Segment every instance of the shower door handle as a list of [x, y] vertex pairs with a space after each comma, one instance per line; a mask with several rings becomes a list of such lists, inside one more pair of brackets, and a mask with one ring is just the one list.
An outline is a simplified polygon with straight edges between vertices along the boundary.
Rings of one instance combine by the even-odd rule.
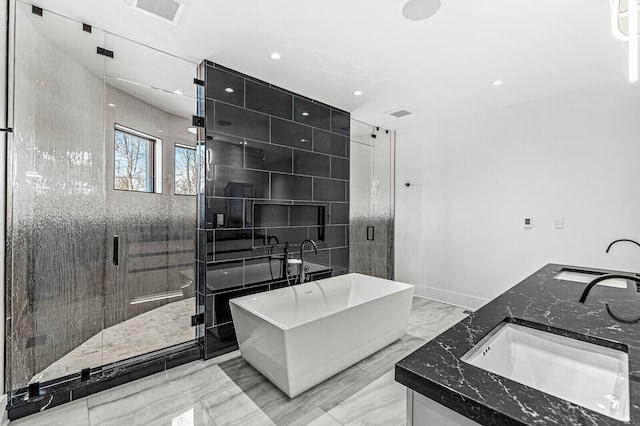
[[113, 264], [118, 266], [119, 262], [119, 236], [114, 234], [113, 239]]
[[367, 234], [367, 241], [373, 241], [374, 239], [374, 226], [367, 226], [367, 230], [366, 228]]

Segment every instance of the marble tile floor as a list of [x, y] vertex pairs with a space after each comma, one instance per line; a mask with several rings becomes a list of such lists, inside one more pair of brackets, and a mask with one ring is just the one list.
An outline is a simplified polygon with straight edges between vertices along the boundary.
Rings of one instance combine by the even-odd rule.
[[84, 368], [105, 365], [195, 339], [195, 332], [191, 324], [191, 317], [195, 311], [195, 298], [188, 298], [167, 304], [105, 329], [90, 338], [42, 371], [34, 376], [30, 382], [45, 381], [75, 373]]
[[291, 400], [243, 360], [238, 351], [207, 361], [197, 361], [66, 404], [10, 423], [11, 426], [78, 425], [157, 425], [178, 426], [289, 425], [293, 426], [380, 425], [405, 425], [406, 389], [394, 380], [394, 366], [397, 361], [466, 316], [460, 308], [426, 299], [414, 298], [407, 334], [397, 341], [297, 397]]

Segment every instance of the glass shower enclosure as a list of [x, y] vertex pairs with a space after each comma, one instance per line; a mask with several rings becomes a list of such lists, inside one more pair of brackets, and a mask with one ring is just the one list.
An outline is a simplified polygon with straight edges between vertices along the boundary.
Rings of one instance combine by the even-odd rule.
[[351, 120], [352, 135], [350, 144], [351, 156], [351, 175], [350, 240], [350, 271], [387, 279], [394, 279], [394, 251], [395, 197], [394, 193], [395, 177], [395, 132]]
[[196, 213], [196, 137], [190, 121], [196, 110], [196, 64], [18, 1], [15, 16], [15, 53], [13, 106], [13, 131], [8, 140], [7, 171], [6, 389], [13, 392], [38, 382], [40, 388], [78, 377], [82, 372], [94, 374], [129, 363], [147, 354], [195, 341], [196, 335], [190, 319], [196, 310], [194, 280]]

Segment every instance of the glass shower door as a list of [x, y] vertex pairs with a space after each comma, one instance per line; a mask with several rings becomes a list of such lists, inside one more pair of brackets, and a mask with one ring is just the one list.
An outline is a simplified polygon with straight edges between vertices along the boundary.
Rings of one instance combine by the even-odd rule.
[[393, 246], [394, 236], [394, 135], [391, 131], [353, 121], [351, 129], [358, 129], [354, 141], [353, 137], [350, 144], [351, 154], [351, 191], [350, 220], [350, 271], [393, 280], [394, 274]]
[[191, 325], [191, 317], [195, 312], [195, 290], [196, 182], [196, 138], [191, 121], [196, 112], [195, 78], [197, 65], [113, 34], [105, 34], [105, 47], [114, 53], [114, 58], [105, 60], [105, 102], [108, 106], [104, 118], [104, 136], [106, 171], [106, 211], [108, 218], [108, 234], [113, 241], [113, 249], [117, 252], [108, 268], [108, 278], [104, 291], [104, 365], [109, 364], [195, 340], [195, 329]]
[[97, 54], [97, 48], [105, 46], [103, 31], [85, 28], [79, 23], [17, 1], [15, 31], [15, 82], [13, 108], [14, 123], [8, 146], [7, 237], [7, 389], [18, 389], [36, 381], [41, 384], [77, 373], [82, 369], [102, 365], [103, 291], [109, 248], [105, 213], [104, 138], [104, 56]]

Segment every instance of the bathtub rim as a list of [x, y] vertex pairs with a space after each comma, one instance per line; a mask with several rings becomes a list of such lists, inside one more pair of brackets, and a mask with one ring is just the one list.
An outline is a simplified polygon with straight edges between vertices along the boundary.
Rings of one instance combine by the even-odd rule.
[[[250, 299], [257, 296], [253, 294], [230, 299], [228, 303], [235, 305], [231, 307], [231, 309], [235, 308], [243, 309], [255, 315], [263, 320], [284, 331], [295, 329], [295, 328], [335, 314], [336, 312], [321, 317], [298, 323], [293, 326], [287, 327], [280, 323], [268, 317], [263, 314], [240, 303], [244, 299]], [[413, 289], [415, 295], [415, 287], [414, 285], [392, 280], [367, 275], [358, 273], [350, 273], [335, 277], [331, 277], [320, 280], [307, 282], [302, 284], [298, 284], [295, 286], [303, 286], [308, 284], [317, 283], [324, 281], [346, 276], [359, 276], [391, 282], [402, 287], [388, 294], [394, 294]], [[284, 288], [258, 293], [272, 294], [283, 293], [291, 289], [292, 285]], [[353, 305], [348, 308], [351, 308], [365, 304], [380, 298], [374, 298]]]

